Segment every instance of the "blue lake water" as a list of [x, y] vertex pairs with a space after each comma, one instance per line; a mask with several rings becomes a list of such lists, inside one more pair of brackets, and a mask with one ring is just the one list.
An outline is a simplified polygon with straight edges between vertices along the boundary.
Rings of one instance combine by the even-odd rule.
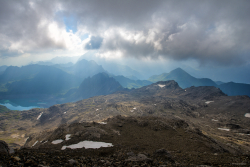
[[0, 100], [0, 105], [6, 106], [8, 109], [13, 110], [20, 110], [20, 111], [24, 110], [28, 110], [34, 108], [43, 108], [43, 105], [47, 104], [44, 102], [39, 101], [35, 99], [22, 98], [20, 99], [12, 99], [6, 100], [8, 99], [4, 100], [6, 99], [2, 100]]

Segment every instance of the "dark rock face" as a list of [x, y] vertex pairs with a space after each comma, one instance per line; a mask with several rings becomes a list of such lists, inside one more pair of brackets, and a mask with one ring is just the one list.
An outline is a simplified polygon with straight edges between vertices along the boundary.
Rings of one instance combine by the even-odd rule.
[[9, 154], [9, 149], [8, 144], [4, 141], [0, 140], [0, 155], [4, 155]]

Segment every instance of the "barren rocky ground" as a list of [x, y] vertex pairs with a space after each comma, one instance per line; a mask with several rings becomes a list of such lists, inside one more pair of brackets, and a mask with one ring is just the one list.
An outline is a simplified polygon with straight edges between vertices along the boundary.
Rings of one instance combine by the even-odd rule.
[[[0, 139], [5, 141], [13, 148], [18, 148], [23, 147], [12, 154], [1, 159], [2, 164], [30, 165], [63, 166], [72, 164], [92, 166], [131, 166], [135, 165], [154, 166], [166, 165], [175, 166], [195, 166], [199, 165], [218, 166], [249, 166], [249, 139], [250, 125], [249, 118], [244, 115], [250, 112], [250, 99], [246, 96], [227, 96], [217, 88], [213, 87], [192, 87], [185, 89], [181, 89], [175, 81], [165, 81], [129, 91], [124, 91], [105, 96], [98, 96], [77, 102], [51, 106], [49, 109], [34, 109], [27, 111], [17, 112], [9, 111], [4, 113], [0, 113]], [[112, 143], [113, 147], [97, 149], [69, 149], [61, 150], [63, 146], [68, 146], [85, 140]], [[52, 144], [53, 140], [61, 139], [64, 141], [58, 144]], [[66, 134], [71, 134], [71, 140], [66, 140]], [[13, 157], [20, 157], [18, 161]]]

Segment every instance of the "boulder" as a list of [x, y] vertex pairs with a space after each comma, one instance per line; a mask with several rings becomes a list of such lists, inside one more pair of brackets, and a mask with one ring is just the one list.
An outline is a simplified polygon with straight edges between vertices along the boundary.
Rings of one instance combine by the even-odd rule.
[[9, 153], [9, 148], [8, 144], [4, 141], [0, 140], [0, 155], [10, 154]]

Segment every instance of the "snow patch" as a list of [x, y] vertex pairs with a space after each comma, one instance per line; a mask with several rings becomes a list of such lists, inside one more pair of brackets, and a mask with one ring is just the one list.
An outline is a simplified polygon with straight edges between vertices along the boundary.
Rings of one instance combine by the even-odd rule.
[[222, 128], [218, 128], [219, 130], [230, 131], [230, 129]]
[[99, 109], [96, 109], [97, 112]]
[[212, 121], [216, 121], [217, 122], [219, 120], [213, 119], [212, 120]]
[[246, 117], [250, 118], [250, 113], [246, 113], [245, 116]]
[[36, 145], [38, 142], [37, 140], [32, 146], [32, 147]]
[[213, 101], [207, 101], [204, 103], [208, 104], [212, 102], [215, 102]]
[[166, 86], [167, 85], [163, 85], [159, 84], [157, 85], [162, 88]]
[[58, 144], [64, 141], [61, 139], [59, 139], [57, 140], [52, 141], [52, 144]]
[[108, 124], [105, 122], [97, 122], [100, 124]]
[[136, 110], [135, 106], [133, 109]]
[[29, 138], [29, 137], [25, 139], [25, 144], [26, 142]]
[[68, 134], [65, 136], [66, 140], [65, 138], [66, 141], [70, 139], [72, 138], [70, 138], [71, 134]]
[[37, 120], [39, 120], [43, 113], [44, 112], [40, 113], [40, 114], [37, 118]]
[[68, 146], [64, 146], [60, 149], [63, 150], [65, 150], [67, 148], [75, 149], [79, 148], [83, 148], [84, 147], [85, 149], [94, 148], [92, 149], [97, 149], [103, 147], [111, 147], [113, 146], [112, 143], [99, 142], [89, 141], [83, 141], [76, 144], [73, 144]]
[[66, 114], [66, 112], [63, 113]]
[[130, 110], [130, 112], [134, 112], [134, 110]]

